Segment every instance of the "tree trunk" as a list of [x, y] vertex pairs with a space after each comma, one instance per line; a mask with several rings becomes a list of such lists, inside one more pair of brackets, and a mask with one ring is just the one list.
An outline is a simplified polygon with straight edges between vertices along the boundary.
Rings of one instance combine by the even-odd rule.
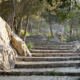
[[38, 22], [38, 35], [40, 30], [39, 29], [40, 22]]
[[12, 18], [11, 29], [13, 29], [14, 20], [15, 14], [15, 12], [18, 6], [18, 1], [16, 4], [15, 0], [13, 0], [13, 5], [14, 9], [12, 14]]
[[29, 16], [29, 12], [28, 10], [27, 15], [26, 21], [24, 34], [22, 39], [24, 40], [22, 41], [25, 41], [27, 29], [28, 27]]
[[77, 38], [79, 38], [78, 33], [78, 29], [76, 27]]
[[14, 32], [17, 33], [17, 20], [14, 16]]
[[70, 26], [70, 38], [72, 34], [72, 23]]
[[32, 22], [30, 23], [31, 27], [31, 33], [33, 31]]
[[50, 10], [49, 12], [49, 17], [50, 25], [50, 29], [51, 37], [54, 38], [53, 33], [52, 26], [51, 19]]
[[21, 16], [18, 24], [17, 31], [17, 35], [20, 36], [21, 29], [22, 27], [22, 23], [23, 17]]
[[51, 37], [54, 38], [53, 34], [52, 25], [50, 22], [50, 27]]
[[13, 3], [14, 9], [12, 14], [12, 18], [11, 29], [13, 29], [13, 26], [15, 14], [15, 0], [13, 0]]

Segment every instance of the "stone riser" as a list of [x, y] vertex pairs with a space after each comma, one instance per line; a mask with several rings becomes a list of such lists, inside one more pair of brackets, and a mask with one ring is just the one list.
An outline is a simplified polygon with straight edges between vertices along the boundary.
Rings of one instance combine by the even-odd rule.
[[34, 75], [43, 75], [48, 76], [46, 75], [52, 76], [52, 71], [56, 70], [55, 71], [54, 75], [55, 75], [59, 76], [57, 75], [62, 76], [68, 76], [66, 75], [71, 76], [80, 76], [80, 66], [79, 68], [73, 67], [68, 67], [64, 68], [65, 67], [61, 68], [43, 68], [31, 69], [27, 68], [26, 70], [25, 68], [19, 69], [21, 68], [17, 69], [17, 68], [10, 70], [0, 70], [0, 75], [8, 75], [6, 76], [11, 75], [16, 76], [27, 75], [25, 76]]
[[55, 47], [48, 47], [50, 48], [44, 47], [34, 47], [33, 49], [45, 50], [69, 50], [74, 48], [63, 48], [59, 47], [61, 48]]
[[30, 52], [33, 53], [76, 53], [78, 51], [72, 50], [39, 50], [31, 49]]
[[80, 73], [75, 72], [77, 73], [72, 73], [66, 72], [68, 73], [64, 72], [56, 72], [58, 73], [53, 75], [51, 72], [47, 71], [43, 72], [24, 72], [26, 71], [22, 72], [18, 71], [19, 72], [14, 71], [16, 72], [10, 72], [12, 71], [8, 72], [0, 72], [0, 75], [5, 76], [29, 76], [33, 75], [46, 76], [80, 76]]
[[[75, 47], [72, 45], [43, 45], [43, 44], [40, 46], [36, 45], [39, 47]], [[34, 47], [36, 47], [35, 44]]]
[[37, 43], [39, 44], [34, 43], [34, 46], [44, 46], [42, 45], [46, 46], [50, 45], [51, 46], [58, 45], [56, 46], [61, 45], [65, 46], [67, 44], [63, 44], [51, 43]]
[[32, 56], [35, 57], [52, 57], [52, 56], [54, 57], [58, 57], [62, 56], [63, 57], [68, 56], [66, 57], [71, 56], [69, 57], [74, 56], [80, 56], [80, 53], [32, 53]]
[[68, 45], [42, 45], [40, 46], [36, 45], [38, 46], [33, 46], [33, 48], [66, 48], [64, 49], [68, 48], [69, 49], [70, 48], [71, 49], [75, 46], [71, 45], [70, 46]]
[[34, 61], [32, 62], [37, 61], [63, 61], [76, 60], [80, 60], [80, 57], [18, 57], [17, 56], [16, 61], [28, 61], [26, 62]]
[[60, 67], [80, 67], [80, 60], [78, 63], [74, 61], [75, 62], [60, 62], [62, 63], [58, 62], [52, 62], [54, 63], [50, 62], [45, 63], [41, 62], [42, 63], [37, 62], [33, 63], [35, 62], [27, 63], [29, 62], [26, 63], [25, 61], [23, 65], [23, 63], [19, 63], [19, 62], [15, 64], [15, 68], [47, 68]]

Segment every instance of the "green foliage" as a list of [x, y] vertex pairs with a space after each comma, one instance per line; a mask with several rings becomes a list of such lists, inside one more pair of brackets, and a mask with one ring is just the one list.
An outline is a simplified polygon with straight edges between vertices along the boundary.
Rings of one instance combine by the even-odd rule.
[[76, 40], [76, 38], [71, 36], [72, 37], [68, 37], [66, 40], [67, 42], [71, 42]]
[[[25, 35], [24, 34], [24, 30], [21, 30], [21, 36]], [[27, 31], [26, 36], [30, 36], [30, 32], [29, 34]]]
[[26, 46], [29, 48], [27, 49], [32, 49], [33, 47], [33, 43], [29, 42], [31, 43], [27, 43]]
[[66, 20], [67, 16], [65, 13], [60, 12], [57, 14], [60, 18], [60, 20], [64, 22]]
[[51, 73], [52, 75], [56, 75], [57, 73], [54, 69]]
[[61, 40], [62, 42], [66, 42], [66, 39], [62, 38]]
[[[48, 40], [51, 40], [52, 39], [51, 34], [49, 31], [48, 33], [44, 36], [48, 38]], [[54, 34], [53, 35], [54, 37], [58, 37]]]
[[70, 12], [68, 15], [69, 18], [73, 18], [74, 16], [75, 15]]
[[78, 40], [79, 42], [80, 40], [80, 36], [79, 38], [80, 35], [73, 34], [73, 35], [68, 37], [66, 40], [66, 42], [70, 42]]
[[64, 27], [64, 32], [66, 32], [70, 31], [70, 27], [68, 26], [66, 27]]
[[21, 36], [25, 35], [24, 34], [24, 30], [21, 30]]
[[78, 79], [79, 80], [80, 80], [80, 78]]
[[34, 28], [37, 29], [38, 28], [38, 24], [34, 23], [36, 24], [33, 24]]
[[46, 22], [42, 22], [41, 27], [47, 27], [48, 25]]
[[[51, 33], [49, 31], [46, 35], [46, 37], [51, 36]], [[54, 37], [57, 37], [55, 36], [57, 35], [53, 34]]]

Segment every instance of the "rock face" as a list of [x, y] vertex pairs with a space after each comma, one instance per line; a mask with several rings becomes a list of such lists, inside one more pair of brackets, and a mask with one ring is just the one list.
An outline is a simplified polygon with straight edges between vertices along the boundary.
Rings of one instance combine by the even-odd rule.
[[[31, 56], [31, 54], [27, 48], [26, 45], [22, 40], [22, 39], [19, 38], [15, 33], [11, 33], [11, 41], [14, 48], [18, 51], [19, 55], [23, 55], [24, 56], [28, 55]], [[26, 55], [26, 53], [27, 53], [27, 54]]]
[[11, 30], [8, 24], [0, 17], [0, 69], [4, 70], [5, 69], [9, 69], [14, 67], [15, 61], [15, 57], [13, 49], [10, 47], [10, 39], [11, 35], [10, 37]]
[[8, 24], [0, 17], [0, 39], [5, 43], [9, 44], [10, 42], [10, 34], [11, 30]]
[[0, 69], [5, 70], [3, 69], [7, 69], [14, 68], [15, 64], [15, 55], [12, 48], [7, 44], [2, 42], [0, 42]]
[[0, 17], [0, 69], [4, 70], [7, 69], [14, 68], [15, 64], [15, 59], [16, 55], [20, 54], [21, 55], [26, 56], [26, 54], [29, 54], [31, 57], [31, 55], [25, 44], [18, 36], [11, 32], [11, 30], [8, 24]]

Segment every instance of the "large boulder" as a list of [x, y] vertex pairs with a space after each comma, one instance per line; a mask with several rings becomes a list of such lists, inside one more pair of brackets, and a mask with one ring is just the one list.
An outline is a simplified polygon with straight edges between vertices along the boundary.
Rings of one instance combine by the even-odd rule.
[[0, 69], [5, 70], [3, 69], [7, 69], [14, 68], [15, 62], [15, 57], [13, 49], [10, 47], [10, 41], [11, 35], [10, 37], [11, 31], [11, 30], [8, 24], [0, 17]]
[[0, 68], [1, 70], [14, 68], [15, 64], [15, 55], [13, 49], [7, 44], [1, 41], [0, 42]]
[[0, 17], [0, 38], [4, 43], [9, 44], [10, 44], [10, 36], [11, 30], [8, 24]]
[[25, 56], [27, 55], [25, 54], [29, 54], [31, 57], [31, 55], [24, 42], [16, 35], [14, 33], [12, 34], [10, 26], [0, 17], [0, 69], [4, 70], [5, 69], [9, 69], [14, 68], [15, 64], [15, 57], [19, 55], [18, 54]]
[[31, 56], [31, 54], [27, 48], [27, 47], [24, 41], [22, 41], [22, 39], [18, 37], [15, 33], [11, 33], [11, 42], [13, 46], [17, 51], [19, 55], [23, 55], [24, 56], [28, 55]]

